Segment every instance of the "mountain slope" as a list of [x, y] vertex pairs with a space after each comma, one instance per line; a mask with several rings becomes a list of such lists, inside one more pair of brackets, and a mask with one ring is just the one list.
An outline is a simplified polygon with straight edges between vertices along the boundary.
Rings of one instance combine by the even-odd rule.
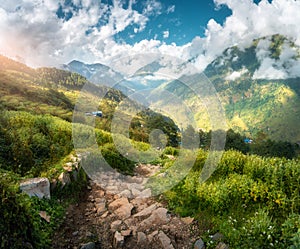
[[[280, 140], [286, 140], [294, 142], [300, 141], [300, 132], [298, 128], [300, 121], [300, 48], [291, 40], [279, 34], [254, 40], [249, 47], [243, 48], [236, 46], [227, 49], [211, 63], [207, 66], [203, 73], [206, 75], [215, 88], [225, 111], [227, 122], [229, 127], [250, 137], [255, 138], [258, 133], [263, 132], [271, 139]], [[68, 69], [82, 73], [91, 78], [96, 79], [97, 83], [104, 79], [111, 79], [110, 71], [116, 74], [122, 81], [113, 87], [121, 90], [127, 95], [149, 89], [155, 95], [155, 89], [169, 92], [185, 102], [188, 107], [192, 110], [198, 127], [207, 130], [211, 129], [210, 119], [204, 103], [182, 82], [183, 77], [173, 81], [156, 78], [167, 64], [159, 61], [153, 61], [136, 72], [138, 77], [127, 80], [123, 80], [121, 75], [100, 64], [87, 65], [73, 60], [69, 65]], [[164, 99], [155, 99], [156, 103], [150, 101], [153, 106], [164, 106], [171, 111], [174, 107]], [[178, 113], [179, 119], [183, 118], [184, 113]], [[177, 66], [183, 68], [185, 64]]]
[[[295, 70], [300, 64], [300, 48], [295, 45], [292, 41], [280, 35], [276, 35], [255, 40], [248, 48], [243, 49], [236, 47], [228, 48], [205, 69], [204, 73], [214, 86], [223, 105], [229, 127], [254, 139], [258, 133], [263, 132], [271, 139], [278, 140], [285, 140], [296, 142], [300, 140], [300, 132], [298, 127], [300, 122], [300, 77], [300, 73]], [[206, 130], [211, 129], [209, 122], [209, 114], [202, 103], [188, 87], [181, 83], [181, 79], [166, 84], [163, 88], [182, 98], [188, 106], [194, 110], [196, 120], [199, 127]]]
[[[300, 49], [285, 37], [279, 35], [275, 35], [271, 37], [266, 37], [253, 41], [252, 45], [243, 51], [236, 47], [225, 50], [223, 54], [210, 64], [204, 71], [216, 88], [224, 104], [227, 118], [232, 128], [239, 131], [253, 136], [261, 131], [269, 135], [270, 138], [280, 140], [288, 140], [296, 142], [300, 139], [300, 133], [298, 127], [300, 120], [300, 98], [299, 94], [300, 86], [300, 78], [291, 73], [291, 69], [295, 64], [299, 63], [299, 59], [296, 55], [291, 59], [289, 59], [290, 65], [287, 64], [285, 58], [287, 51], [294, 51], [295, 55], [299, 54]], [[273, 74], [268, 74], [268, 70], [273, 70]], [[283, 73], [279, 78], [279, 72]], [[265, 62], [269, 62], [268, 67]], [[264, 54], [265, 57], [260, 56]]]
[[109, 67], [100, 63], [88, 64], [75, 60], [74, 60], [69, 63], [65, 65], [62, 66], [62, 69], [77, 73], [83, 76], [87, 79], [94, 83], [99, 84], [110, 86], [121, 80], [123, 78], [121, 74], [117, 72], [116, 72]]
[[[95, 127], [107, 131], [111, 131], [111, 124], [113, 120], [120, 124], [128, 121], [130, 125], [129, 132], [133, 139], [146, 142], [149, 140], [149, 135], [152, 128], [160, 128], [165, 130], [169, 137], [169, 144], [177, 145], [177, 133], [178, 129], [172, 120], [164, 116], [142, 106], [133, 100], [127, 99], [123, 93], [118, 90], [109, 87], [105, 85], [91, 83], [84, 77], [77, 73], [54, 68], [43, 68], [33, 69], [0, 55], [0, 110], [12, 110], [29, 112], [35, 114], [48, 114], [59, 117], [68, 121], [74, 121], [87, 124], [89, 119], [84, 112], [90, 112], [100, 110], [103, 112], [103, 116], [95, 120]], [[76, 111], [73, 117], [75, 105], [86, 110]], [[117, 107], [122, 103], [125, 107], [124, 111]], [[161, 120], [154, 125], [153, 120]], [[78, 101], [83, 101], [87, 104], [79, 104]], [[100, 66], [105, 71], [110, 69]], [[139, 109], [138, 113], [134, 112]], [[118, 111], [118, 115], [114, 114]]]

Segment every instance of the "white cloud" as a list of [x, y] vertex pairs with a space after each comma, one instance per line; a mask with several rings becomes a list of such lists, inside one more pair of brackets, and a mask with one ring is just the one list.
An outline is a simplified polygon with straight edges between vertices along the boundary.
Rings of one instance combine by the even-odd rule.
[[241, 77], [243, 75], [249, 71], [245, 68], [243, 68], [243, 69], [239, 71], [235, 71], [228, 75], [225, 79], [227, 80], [234, 81]]
[[159, 1], [155, 0], [147, 0], [145, 4], [145, 7], [143, 11], [143, 14], [147, 16], [156, 16], [161, 14], [162, 9], [162, 5]]
[[[203, 69], [214, 59], [223, 52], [226, 48], [237, 45], [239, 48], [243, 49], [251, 45], [253, 39], [255, 39], [279, 33], [291, 39], [298, 45], [300, 45], [300, 25], [297, 24], [300, 22], [300, 1], [288, 0], [273, 0], [271, 4], [267, 0], [263, 0], [257, 5], [251, 0], [213, 0], [218, 5], [227, 5], [232, 11], [232, 15], [227, 17], [223, 25], [219, 24], [212, 19], [208, 22], [204, 38], [195, 38], [189, 45], [185, 52], [191, 57], [195, 57], [195, 64], [199, 69]], [[270, 61], [265, 61], [263, 66], [268, 69], [267, 77], [271, 77], [271, 73], [274, 72], [276, 77], [290, 77], [295, 73], [296, 69], [286, 72], [282, 71], [282, 64], [271, 67]], [[256, 77], [264, 74], [257, 72]]]
[[286, 40], [284, 42], [280, 49], [281, 51], [280, 55], [278, 59], [274, 59], [270, 58], [271, 56], [270, 48], [271, 42], [270, 38], [264, 38], [258, 43], [256, 51], [256, 55], [261, 64], [260, 68], [254, 72], [253, 78], [258, 79], [280, 79], [300, 77], [300, 62], [297, 58], [298, 56], [298, 52], [296, 48], [291, 46], [290, 42]]
[[169, 6], [166, 12], [167, 14], [175, 12], [175, 5], [170, 5], [172, 6]]
[[[253, 39], [279, 33], [292, 39], [296, 44], [300, 46], [300, 1], [288, 0], [273, 0], [271, 4], [266, 0], [262, 0], [258, 5], [251, 0], [214, 0], [217, 5], [226, 4], [232, 11], [232, 15], [228, 17], [222, 25], [212, 19], [208, 23], [206, 28], [205, 37], [195, 37], [192, 41], [180, 47], [174, 43], [169, 45], [157, 40], [157, 36], [152, 40], [143, 40], [133, 45], [124, 43], [119, 44], [113, 36], [131, 26], [134, 34], [143, 31], [152, 17], [164, 13], [171, 13], [175, 11], [175, 6], [170, 6], [164, 10], [162, 4], [157, 0], [146, 0], [140, 13], [132, 8], [137, 4], [136, 0], [129, 0], [128, 8], [124, 8], [123, 0], [113, 0], [113, 7], [98, 0], [73, 0], [73, 4], [81, 4], [82, 8], [75, 10], [70, 7], [64, 7], [65, 11], [72, 13], [72, 17], [68, 20], [59, 19], [56, 14], [59, 5], [66, 2], [62, 0], [2, 0], [0, 3], [0, 53], [10, 56], [19, 56], [25, 58], [27, 63], [34, 66], [51, 65], [56, 65], [67, 62], [73, 59], [77, 59], [90, 63], [96, 62], [109, 63], [111, 59], [144, 52], [155, 53], [165, 53], [183, 60], [191, 60], [198, 69], [202, 70], [214, 59], [230, 46], [237, 45], [241, 48], [249, 46]], [[285, 45], [279, 60], [268, 59], [268, 39], [261, 43], [257, 50], [258, 57], [261, 62], [261, 68], [255, 73], [255, 77], [291, 77], [300, 76], [300, 64], [295, 58], [296, 51]], [[169, 31], [163, 33], [164, 38], [170, 37]], [[96, 26], [101, 21], [101, 27]]]
[[276, 68], [276, 61], [270, 58], [265, 58], [261, 63], [261, 64], [260, 68], [256, 71], [255, 72], [253, 76], [254, 79], [285, 79], [287, 76], [285, 71], [280, 68]]
[[[72, 18], [65, 20], [59, 18], [56, 14], [60, 1], [50, 0], [36, 0], [31, 2], [27, 0], [15, 0], [11, 1], [5, 0], [0, 3], [0, 53], [13, 57], [18, 56], [25, 58], [27, 63], [32, 66], [53, 65], [64, 63], [75, 58], [91, 62], [98, 60], [105, 60], [107, 55], [106, 50], [112, 50], [110, 46], [114, 44], [116, 51], [127, 50], [128, 45], [121, 49], [116, 44], [113, 39], [114, 35], [125, 30], [127, 26], [135, 25], [135, 33], [142, 31], [145, 27], [148, 21], [148, 17], [130, 8], [126, 9], [122, 7], [121, 1], [114, 0], [114, 6], [104, 5], [100, 1], [92, 0], [77, 0], [81, 3], [82, 8], [76, 11], [68, 7], [64, 7], [66, 12], [72, 11]], [[99, 20], [103, 21], [104, 25], [97, 27]], [[152, 6], [154, 12], [155, 3]]]
[[168, 31], [164, 31], [163, 34], [163, 38], [165, 38], [165, 39], [169, 38], [169, 31], [167, 30]]

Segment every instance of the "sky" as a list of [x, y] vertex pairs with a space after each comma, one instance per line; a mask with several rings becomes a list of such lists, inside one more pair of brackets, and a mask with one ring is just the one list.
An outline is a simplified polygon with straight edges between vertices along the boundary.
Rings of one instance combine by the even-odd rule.
[[[51, 66], [56, 66], [67, 63], [74, 59], [89, 63], [97, 62], [109, 65], [110, 61], [122, 56], [146, 53], [160, 53], [174, 56], [184, 60], [193, 60], [195, 67], [202, 70], [228, 47], [236, 45], [242, 48], [249, 46], [253, 39], [279, 33], [289, 37], [295, 44], [300, 45], [300, 0], [184, 0], [50, 0], [0, 0], [0, 54], [17, 59], [32, 67]], [[268, 67], [272, 62], [268, 61], [264, 66]], [[292, 57], [292, 52], [287, 55], [288, 59]]]

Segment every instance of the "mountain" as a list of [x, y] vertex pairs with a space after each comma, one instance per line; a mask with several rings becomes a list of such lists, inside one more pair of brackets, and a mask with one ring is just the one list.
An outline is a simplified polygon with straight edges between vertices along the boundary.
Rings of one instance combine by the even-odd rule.
[[[173, 145], [177, 145], [177, 133], [178, 129], [171, 119], [150, 109], [133, 99], [128, 98], [120, 91], [110, 87], [105, 84], [93, 84], [80, 74], [55, 68], [42, 68], [34, 69], [15, 61], [0, 55], [0, 111], [19, 111], [28, 112], [32, 114], [49, 114], [65, 120], [87, 124], [90, 118], [84, 114], [102, 110], [103, 116], [95, 120], [95, 127], [107, 131], [111, 131], [111, 124], [113, 120], [122, 128], [129, 130], [132, 139], [140, 141], [148, 141], [150, 132], [152, 128], [163, 128], [169, 136], [169, 142]], [[85, 64], [79, 62], [75, 62], [71, 65], [84, 66]], [[108, 68], [99, 64], [99, 68], [110, 71]], [[120, 124], [128, 124], [132, 125], [129, 127], [124, 127]], [[90, 71], [92, 66], [88, 66]], [[155, 123], [153, 120], [160, 121]]]
[[110, 86], [115, 84], [115, 83], [120, 81], [123, 77], [120, 73], [114, 71], [114, 70], [107, 66], [100, 63], [90, 64], [86, 64], [82, 62], [75, 60], [74, 60], [67, 64], [62, 66], [62, 69], [77, 73], [83, 76], [92, 82], [98, 84], [104, 84]]
[[[217, 92], [224, 109], [228, 126], [234, 130], [252, 138], [256, 137], [262, 133], [272, 140], [286, 140], [294, 142], [300, 141], [300, 132], [298, 128], [300, 121], [300, 86], [300, 48], [292, 40], [279, 34], [255, 39], [248, 47], [240, 47], [236, 46], [228, 48], [205, 68], [202, 74], [194, 75], [194, 78], [203, 78], [203, 73], [213, 85]], [[144, 99], [151, 103], [151, 107], [160, 109], [164, 107], [171, 112], [175, 113], [179, 120], [183, 119], [186, 114], [178, 110], [178, 106], [174, 106], [174, 101], [164, 95], [161, 99], [153, 97], [158, 93], [167, 92], [184, 102], [192, 111], [198, 127], [205, 130], [211, 129], [210, 116], [206, 109], [205, 105], [183, 82], [184, 77], [179, 76], [177, 80], [171, 80], [166, 77], [161, 77], [164, 73], [168, 75], [168, 67], [173, 67], [174, 72], [181, 71], [186, 73], [190, 63], [173, 63], [171, 59], [165, 61], [155, 60], [136, 71], [135, 76], [128, 79], [121, 74], [102, 64], [85, 64], [74, 60], [64, 68], [82, 74], [94, 82], [99, 83], [105, 81], [105, 84], [110, 85], [123, 92], [126, 96], [131, 96], [137, 93], [143, 95]]]
[[[250, 46], [245, 48], [233, 47], [227, 49], [211, 63], [206, 68], [203, 72], [213, 85], [223, 106], [225, 112], [228, 125], [234, 130], [253, 138], [257, 137], [261, 133], [265, 134], [270, 139], [296, 142], [300, 140], [300, 133], [299, 129], [300, 117], [300, 71], [295, 70], [300, 67], [300, 48], [287, 38], [280, 35], [274, 35], [254, 40]], [[209, 118], [209, 114], [201, 102], [189, 88], [183, 84], [180, 78], [165, 85], [164, 89], [173, 93], [182, 98], [188, 106], [194, 110], [195, 114], [195, 118], [199, 127], [205, 129], [210, 129]]]

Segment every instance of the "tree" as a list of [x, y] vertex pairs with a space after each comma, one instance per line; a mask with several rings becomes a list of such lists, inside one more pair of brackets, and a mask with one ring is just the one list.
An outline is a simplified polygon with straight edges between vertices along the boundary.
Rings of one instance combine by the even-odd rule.
[[199, 133], [197, 133], [192, 125], [189, 125], [183, 130], [182, 135], [182, 147], [188, 149], [194, 149], [199, 148], [200, 142], [200, 140]]

